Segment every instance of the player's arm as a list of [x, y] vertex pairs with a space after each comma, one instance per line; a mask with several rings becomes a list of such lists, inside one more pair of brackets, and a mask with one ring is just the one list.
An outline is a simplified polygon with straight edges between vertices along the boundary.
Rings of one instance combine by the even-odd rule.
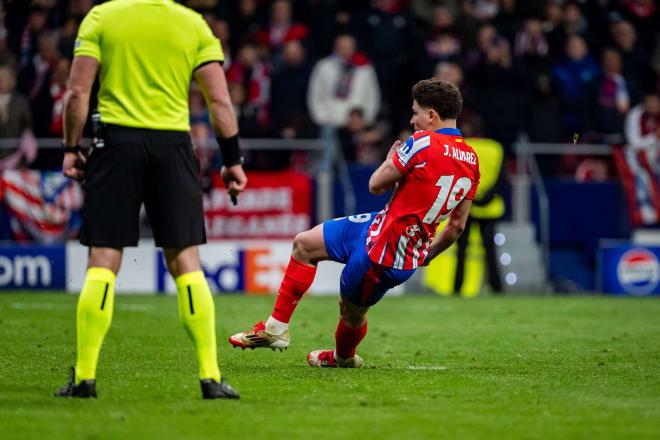
[[[69, 79], [68, 91], [65, 97], [63, 113], [64, 125], [64, 136], [63, 143], [65, 147], [74, 147], [79, 145], [82, 132], [89, 110], [89, 102], [92, 89], [99, 67], [98, 59], [86, 56], [76, 56], [73, 61]], [[64, 175], [79, 181], [84, 180], [84, 171], [85, 157], [81, 152], [64, 152], [63, 171]]]
[[401, 144], [401, 141], [397, 140], [392, 145], [388, 154], [387, 158], [371, 176], [369, 182], [369, 190], [371, 194], [379, 195], [384, 193], [403, 177], [403, 175], [395, 165], [392, 158], [394, 154]]
[[234, 197], [246, 188], [247, 178], [243, 170], [238, 141], [238, 121], [229, 94], [225, 73], [220, 64], [216, 62], [211, 62], [200, 67], [194, 71], [195, 78], [206, 101], [212, 126], [216, 135], [223, 156], [223, 160], [226, 166], [222, 169], [221, 174], [227, 185], [228, 192]]
[[431, 245], [427, 256], [421, 266], [427, 266], [434, 258], [452, 245], [460, 236], [463, 232], [467, 221], [472, 201], [464, 198], [451, 213], [443, 230], [436, 236]]

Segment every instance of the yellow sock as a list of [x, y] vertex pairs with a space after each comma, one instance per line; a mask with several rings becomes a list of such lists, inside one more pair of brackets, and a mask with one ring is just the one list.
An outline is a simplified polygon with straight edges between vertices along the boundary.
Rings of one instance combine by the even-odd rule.
[[215, 310], [212, 295], [202, 271], [185, 273], [175, 279], [178, 292], [178, 304], [180, 317], [187, 332], [193, 340], [197, 352], [199, 363], [199, 373], [200, 379], [214, 379], [220, 382], [220, 373], [217, 360], [216, 333], [215, 324]]
[[96, 267], [88, 268], [84, 285], [80, 294], [77, 307], [77, 361], [75, 371], [76, 375], [75, 380], [77, 384], [82, 380], [95, 379], [96, 369], [100, 350], [105, 336], [110, 326], [113, 312], [115, 275], [110, 269]]

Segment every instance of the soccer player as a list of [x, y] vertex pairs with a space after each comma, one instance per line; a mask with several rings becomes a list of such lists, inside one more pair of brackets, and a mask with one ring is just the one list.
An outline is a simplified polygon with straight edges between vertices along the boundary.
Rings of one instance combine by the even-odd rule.
[[[294, 240], [293, 251], [271, 315], [266, 321], [257, 323], [252, 330], [232, 335], [228, 341], [236, 347], [247, 348], [266, 347], [284, 349], [290, 344], [289, 321], [298, 303], [313, 282], [318, 261], [330, 260], [345, 263], [340, 280], [340, 319], [335, 333], [336, 345], [334, 350], [316, 350], [308, 354], [308, 364], [314, 367], [362, 367], [363, 359], [356, 354], [356, 348], [367, 333], [367, 312], [390, 289], [406, 281], [419, 265], [428, 265], [431, 260], [454, 243], [464, 230], [471, 204], [479, 182], [478, 159], [472, 148], [465, 144], [455, 123], [462, 109], [462, 98], [457, 88], [446, 80], [430, 79], [418, 82], [412, 89], [413, 106], [411, 123], [417, 131], [403, 144], [397, 140], [392, 146], [386, 160], [371, 176], [368, 187], [373, 194], [381, 194], [393, 187], [391, 199], [384, 209], [375, 215], [367, 213], [328, 221], [296, 236]], [[437, 225], [446, 219], [447, 224], [436, 237]]]
[[[101, 346], [112, 321], [115, 278], [119, 270], [124, 246], [138, 245], [140, 205], [144, 203], [152, 226], [156, 245], [163, 248], [168, 269], [175, 279], [178, 292], [179, 315], [196, 348], [202, 396], [207, 399], [240, 397], [238, 393], [221, 377], [217, 357], [214, 301], [200, 266], [197, 246], [206, 242], [198, 161], [194, 154], [189, 132], [188, 94], [191, 78], [196, 78], [206, 99], [224, 162], [221, 172], [231, 196], [236, 197], [245, 187], [247, 180], [241, 165], [237, 122], [221, 65], [224, 56], [220, 45], [201, 15], [172, 1], [158, 0], [116, 0], [93, 7], [81, 24], [77, 37], [64, 112], [63, 174], [84, 183], [85, 197], [81, 242], [89, 247], [88, 269], [77, 307], [77, 360], [71, 381], [57, 392], [57, 396], [96, 397], [96, 369]], [[98, 71], [101, 81], [98, 95], [101, 131], [97, 129], [95, 146], [88, 158], [80, 149], [79, 140], [88, 112], [90, 93]]]

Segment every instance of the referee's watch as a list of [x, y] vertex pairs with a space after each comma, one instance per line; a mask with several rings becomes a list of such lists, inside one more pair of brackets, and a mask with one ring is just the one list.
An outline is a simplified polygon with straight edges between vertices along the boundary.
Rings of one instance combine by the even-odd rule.
[[65, 153], [78, 153], [82, 151], [82, 147], [78, 144], [74, 146], [67, 146], [63, 141], [62, 143], [62, 151]]
[[241, 155], [239, 144], [239, 138], [238, 134], [234, 135], [234, 136], [227, 138], [216, 137], [216, 139], [220, 148], [223, 160], [223, 162], [226, 167], [230, 167], [236, 165], [243, 165], [243, 158]]

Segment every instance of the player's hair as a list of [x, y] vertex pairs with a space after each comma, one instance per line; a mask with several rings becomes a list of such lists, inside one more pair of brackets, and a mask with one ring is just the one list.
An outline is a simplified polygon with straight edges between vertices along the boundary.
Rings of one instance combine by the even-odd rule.
[[412, 89], [412, 97], [420, 107], [424, 107], [434, 109], [442, 120], [457, 119], [462, 110], [463, 104], [463, 100], [459, 90], [454, 84], [444, 80], [432, 78], [417, 82]]

